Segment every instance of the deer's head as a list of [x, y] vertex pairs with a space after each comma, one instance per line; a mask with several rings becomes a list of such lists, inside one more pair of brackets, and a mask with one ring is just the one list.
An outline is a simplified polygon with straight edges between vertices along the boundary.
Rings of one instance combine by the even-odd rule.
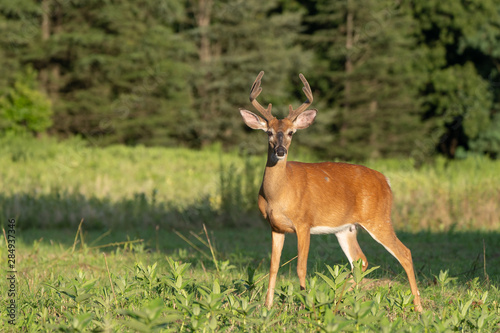
[[283, 119], [278, 119], [271, 114], [272, 105], [270, 104], [265, 109], [256, 99], [262, 90], [260, 86], [264, 72], [261, 71], [253, 84], [250, 94], [250, 100], [252, 104], [260, 113], [262, 117], [248, 110], [240, 109], [240, 112], [246, 125], [253, 129], [259, 129], [264, 131], [268, 134], [269, 140], [269, 157], [277, 161], [282, 160], [286, 158], [293, 134], [299, 129], [304, 129], [312, 124], [317, 114], [317, 110], [306, 110], [313, 100], [312, 92], [308, 83], [304, 76], [301, 73], [299, 76], [304, 85], [303, 90], [308, 99], [300, 106], [295, 110], [290, 104], [289, 109], [289, 113], [287, 117]]

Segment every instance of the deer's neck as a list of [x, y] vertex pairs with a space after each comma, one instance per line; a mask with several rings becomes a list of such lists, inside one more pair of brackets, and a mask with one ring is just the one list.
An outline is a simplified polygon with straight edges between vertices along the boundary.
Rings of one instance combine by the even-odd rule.
[[269, 152], [263, 179], [262, 188], [265, 196], [267, 200], [278, 199], [283, 192], [283, 188], [287, 185], [287, 159], [279, 160], [270, 152]]

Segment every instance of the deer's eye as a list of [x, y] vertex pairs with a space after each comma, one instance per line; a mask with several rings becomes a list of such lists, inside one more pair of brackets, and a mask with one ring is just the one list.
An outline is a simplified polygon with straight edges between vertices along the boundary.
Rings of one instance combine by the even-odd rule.
[[272, 131], [267, 131], [268, 136], [270, 137], [274, 136], [273, 135]]
[[292, 137], [294, 133], [293, 131], [289, 131], [288, 134], [289, 137]]

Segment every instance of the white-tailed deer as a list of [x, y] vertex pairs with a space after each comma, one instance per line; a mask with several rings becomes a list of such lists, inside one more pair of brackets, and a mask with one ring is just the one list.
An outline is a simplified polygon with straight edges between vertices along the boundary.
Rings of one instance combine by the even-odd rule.
[[264, 130], [268, 135], [268, 157], [258, 198], [258, 206], [263, 216], [270, 224], [272, 231], [272, 251], [269, 282], [265, 305], [270, 308], [273, 303], [274, 291], [280, 259], [286, 233], [296, 233], [298, 244], [298, 256], [297, 271], [301, 289], [305, 289], [307, 262], [311, 234], [335, 233], [341, 247], [351, 264], [361, 258], [364, 271], [368, 267], [368, 262], [357, 241], [356, 235], [358, 225], [364, 229], [400, 262], [407, 274], [414, 300], [415, 310], [421, 312], [422, 308], [416, 282], [410, 250], [404, 246], [395, 234], [391, 221], [392, 192], [387, 178], [379, 172], [360, 165], [327, 162], [315, 163], [287, 162], [287, 153], [294, 133], [299, 129], [305, 129], [313, 123], [318, 110], [306, 110], [313, 100], [312, 91], [304, 76], [300, 74], [307, 100], [295, 110], [289, 105], [289, 115], [280, 121], [271, 114], [272, 104], [265, 109], [256, 99], [262, 90], [260, 86], [264, 73], [262, 70], [251, 87], [250, 100], [253, 106], [261, 113], [262, 117], [244, 109], [239, 109], [244, 121], [250, 128]]

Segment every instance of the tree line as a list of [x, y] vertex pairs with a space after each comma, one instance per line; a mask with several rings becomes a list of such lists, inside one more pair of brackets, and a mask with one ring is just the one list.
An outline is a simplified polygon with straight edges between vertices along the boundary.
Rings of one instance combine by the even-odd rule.
[[45, 133], [63, 137], [79, 135], [97, 145], [115, 144], [204, 147], [216, 143], [260, 154], [265, 148], [265, 139], [245, 129], [237, 108], [251, 108], [248, 98], [251, 84], [259, 71], [265, 70], [260, 98], [261, 104], [272, 103], [277, 115], [283, 115], [291, 104], [296, 106], [305, 100], [298, 74], [303, 72], [312, 87], [315, 106], [319, 111], [315, 126], [297, 135], [300, 147], [331, 158], [358, 160], [381, 157], [412, 157], [420, 161], [439, 153], [454, 159], [472, 154], [486, 154], [494, 159], [500, 154], [500, 2], [496, 0], [439, 0], [417, 1], [378, 0], [308, 1], [284, 0], [106, 0], [0, 0], [0, 132], [5, 133]]

